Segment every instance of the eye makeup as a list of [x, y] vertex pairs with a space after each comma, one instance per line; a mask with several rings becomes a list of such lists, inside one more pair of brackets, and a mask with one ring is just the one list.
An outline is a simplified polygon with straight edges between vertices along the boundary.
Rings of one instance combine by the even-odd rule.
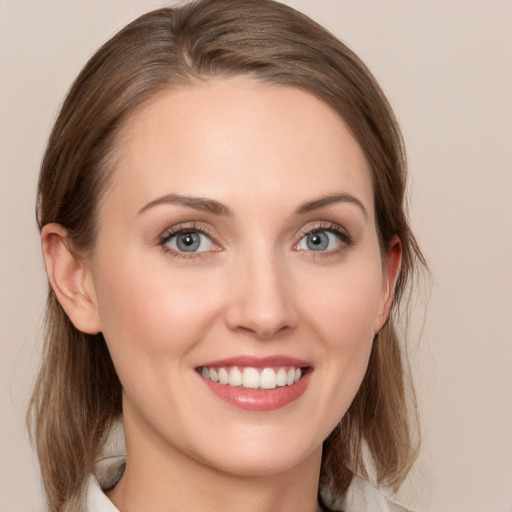
[[214, 238], [207, 229], [198, 225], [194, 222], [177, 225], [165, 231], [159, 238], [158, 244], [166, 254], [179, 258], [193, 258], [195, 259], [204, 257], [210, 252], [218, 252], [223, 249], [215, 242]]
[[[313, 257], [322, 257], [335, 255], [355, 245], [355, 239], [343, 228], [339, 225], [331, 222], [322, 222], [319, 224], [303, 228], [299, 234], [299, 241], [293, 247], [294, 250], [304, 252]], [[334, 245], [334, 247], [329, 247], [329, 245]]]
[[[209, 229], [195, 222], [185, 222], [163, 231], [158, 240], [158, 244], [165, 253], [174, 257], [194, 259], [207, 257], [209, 253], [222, 251], [223, 249], [216, 241]], [[326, 257], [336, 255], [353, 246], [355, 242], [353, 237], [340, 225], [330, 222], [322, 222], [302, 228], [298, 234], [298, 239], [291, 248], [295, 251], [304, 253], [311, 257], [321, 256]]]

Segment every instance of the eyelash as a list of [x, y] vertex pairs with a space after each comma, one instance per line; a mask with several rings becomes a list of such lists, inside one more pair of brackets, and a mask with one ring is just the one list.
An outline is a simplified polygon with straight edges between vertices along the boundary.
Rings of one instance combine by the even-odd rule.
[[307, 257], [326, 257], [331, 256], [353, 246], [355, 242], [352, 236], [337, 224], [331, 223], [322, 223], [312, 228], [305, 228], [301, 230], [298, 237], [299, 241], [293, 247], [297, 246], [304, 237], [310, 235], [317, 233], [326, 232], [334, 234], [340, 241], [343, 247], [338, 249], [323, 251], [302, 251], [307, 253]]
[[209, 231], [200, 226], [199, 226], [194, 223], [178, 225], [166, 231], [160, 236], [158, 244], [165, 253], [177, 258], [186, 259], [197, 259], [205, 256], [208, 251], [200, 252], [191, 252], [189, 253], [177, 251], [171, 248], [166, 245], [174, 236], [189, 233], [199, 233], [204, 235], [207, 237], [216, 245], [215, 239]]
[[[344, 248], [324, 251], [301, 250], [297, 249], [297, 251], [307, 253], [307, 257], [327, 257], [338, 253], [345, 248], [351, 248], [354, 244], [354, 239], [342, 228], [336, 224], [332, 223], [322, 223], [312, 228], [303, 228], [299, 233], [298, 240], [293, 247], [295, 248], [305, 236], [317, 233], [328, 232], [337, 236]], [[158, 244], [165, 253], [177, 258], [190, 259], [197, 259], [205, 256], [208, 251], [188, 253], [174, 250], [166, 245], [176, 235], [188, 233], [200, 233], [207, 237], [216, 245], [215, 239], [209, 231], [198, 225], [192, 223], [184, 225], [178, 225], [164, 232], [159, 239]]]

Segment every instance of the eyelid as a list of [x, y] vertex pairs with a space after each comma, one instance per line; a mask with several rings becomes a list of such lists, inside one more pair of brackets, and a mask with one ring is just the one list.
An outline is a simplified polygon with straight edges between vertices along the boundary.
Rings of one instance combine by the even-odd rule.
[[[211, 252], [218, 252], [223, 249], [217, 241], [216, 237], [211, 233], [209, 229], [199, 225], [194, 221], [190, 222], [186, 222], [180, 223], [167, 229], [161, 233], [158, 238], [158, 244], [162, 249], [165, 252], [179, 258], [199, 258], [204, 257]], [[193, 232], [200, 233], [209, 238], [215, 248], [214, 250], [195, 252], [186, 252], [178, 251], [166, 245], [174, 236], [189, 232]]]
[[[158, 245], [167, 253], [179, 258], [192, 258], [196, 259], [208, 256], [209, 253], [222, 251], [224, 247], [217, 241], [218, 237], [207, 227], [200, 225], [195, 221], [182, 222], [164, 230], [158, 237]], [[292, 248], [298, 252], [307, 253], [309, 257], [319, 257], [337, 254], [354, 245], [355, 241], [353, 237], [347, 229], [336, 223], [329, 221], [322, 221], [315, 224], [309, 223], [300, 230], [294, 243]], [[209, 238], [215, 248], [211, 250], [198, 252], [186, 252], [178, 251], [166, 245], [171, 238], [181, 233], [186, 233], [189, 232], [195, 232], [200, 233]], [[332, 233], [338, 237], [341, 245], [340, 248], [321, 251], [315, 251], [296, 248], [305, 236], [317, 232], [322, 232], [325, 231]]]
[[[295, 250], [302, 252], [315, 253], [313, 256], [319, 256], [337, 253], [341, 250], [348, 248], [354, 245], [354, 239], [347, 230], [338, 224], [327, 221], [323, 221], [317, 224], [304, 227], [299, 231], [298, 239], [293, 246]], [[326, 231], [332, 233], [338, 237], [343, 247], [340, 249], [314, 252], [316, 251], [309, 251], [301, 249], [297, 249], [297, 247], [304, 237], [313, 233], [319, 232], [323, 232]]]

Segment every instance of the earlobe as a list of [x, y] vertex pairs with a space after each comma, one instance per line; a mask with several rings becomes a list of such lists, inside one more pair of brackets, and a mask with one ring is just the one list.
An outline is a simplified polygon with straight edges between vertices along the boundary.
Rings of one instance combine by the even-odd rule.
[[374, 332], [377, 333], [386, 322], [389, 316], [394, 299], [396, 284], [399, 276], [402, 256], [402, 249], [401, 242], [398, 236], [396, 234], [389, 244], [384, 265], [384, 270], [382, 290], [382, 298], [379, 315], [376, 321]]
[[73, 324], [78, 330], [90, 334], [95, 334], [101, 331], [99, 318], [92, 280], [86, 264], [72, 251], [67, 230], [57, 223], [51, 223], [44, 226], [41, 232], [41, 238], [42, 250], [49, 282], [59, 302]]

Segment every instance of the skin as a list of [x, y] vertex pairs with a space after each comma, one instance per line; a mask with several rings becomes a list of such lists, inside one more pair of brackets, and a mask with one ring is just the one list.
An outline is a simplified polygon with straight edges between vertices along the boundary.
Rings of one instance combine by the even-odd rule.
[[[80, 259], [67, 250], [65, 229], [55, 224], [43, 228], [43, 247], [50, 282], [75, 326], [88, 333], [103, 332], [123, 386], [123, 403], [128, 459], [126, 473], [108, 496], [122, 512], [217, 511], [315, 511], [322, 442], [346, 412], [364, 377], [374, 335], [387, 319], [400, 262], [400, 242], [396, 238], [382, 255], [376, 231], [371, 178], [363, 152], [339, 116], [327, 105], [304, 91], [239, 78], [219, 80], [165, 92], [151, 101], [129, 121], [121, 135], [115, 177], [101, 201], [97, 238], [93, 251]], [[278, 354], [303, 359], [313, 366], [308, 387], [298, 399], [280, 409], [265, 412], [243, 411], [221, 400], [209, 390], [195, 369], [206, 362], [240, 355], [265, 356]], [[178, 226], [206, 231], [201, 251], [182, 256], [168, 233]], [[169, 194], [205, 198], [219, 202], [231, 212], [223, 214], [160, 200]], [[310, 251], [304, 230], [324, 230], [338, 228], [343, 235], [331, 234], [327, 250]], [[301, 205], [337, 193], [342, 199], [298, 213]]]

